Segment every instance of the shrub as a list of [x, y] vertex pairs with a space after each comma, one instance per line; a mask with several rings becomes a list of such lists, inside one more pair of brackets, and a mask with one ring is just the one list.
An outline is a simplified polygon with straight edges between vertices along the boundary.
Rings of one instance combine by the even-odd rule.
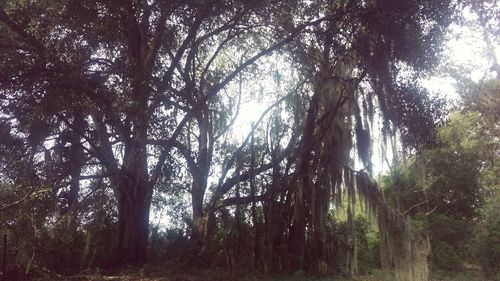
[[500, 215], [500, 194], [497, 194], [496, 198], [490, 202], [489, 206], [485, 211], [485, 216], [484, 220], [478, 228], [475, 239], [474, 248], [476, 257], [483, 271], [488, 278], [496, 281], [500, 281]]

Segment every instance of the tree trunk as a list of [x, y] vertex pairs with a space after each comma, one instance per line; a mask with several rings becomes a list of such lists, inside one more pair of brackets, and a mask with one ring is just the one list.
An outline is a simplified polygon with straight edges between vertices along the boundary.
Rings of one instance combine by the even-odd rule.
[[[241, 207], [239, 203], [237, 203], [235, 207], [235, 221], [234, 228], [236, 236], [236, 240], [234, 244], [234, 251], [235, 267], [237, 268], [239, 267], [239, 263], [241, 250], [241, 240], [242, 235], [241, 230], [241, 226], [242, 216]], [[238, 201], [240, 197], [240, 190], [241, 184], [239, 183], [236, 186], [236, 197]], [[236, 170], [238, 177], [240, 176], [240, 168], [238, 164]], [[241, 163], [241, 161], [238, 161], [238, 163]], [[238, 178], [238, 182], [239, 182], [239, 178]]]
[[307, 194], [310, 194], [311, 190], [310, 164], [311, 156], [314, 140], [315, 122], [318, 109], [318, 102], [319, 92], [315, 92], [311, 99], [307, 115], [306, 123], [304, 128], [298, 170], [297, 172], [299, 177], [295, 192], [293, 222], [291, 233], [291, 249], [293, 249], [292, 258], [291, 269], [295, 271], [304, 269], [305, 248], [306, 240], [305, 232], [306, 228], [306, 200]]
[[149, 229], [149, 214], [151, 202], [151, 197], [148, 193], [147, 183], [130, 177], [125, 177], [119, 191], [120, 193], [118, 205], [118, 223], [119, 227], [118, 232], [118, 245], [119, 263], [123, 265], [127, 264], [136, 265], [143, 265], [147, 259], [147, 249]]
[[298, 184], [297, 188], [295, 192], [293, 222], [291, 232], [291, 240], [290, 247], [292, 256], [291, 257], [291, 270], [294, 271], [302, 270], [304, 266], [305, 242], [305, 232], [306, 222], [304, 200], [304, 185], [302, 179]]
[[206, 221], [205, 216], [203, 210], [203, 201], [206, 183], [206, 180], [203, 180], [203, 175], [193, 175], [193, 183], [191, 195], [192, 199], [192, 217], [193, 221], [191, 236], [192, 241], [196, 242], [199, 247], [203, 246], [203, 241], [205, 229]]
[[4, 234], [3, 237], [3, 244], [2, 261], [2, 265], [0, 279], [1, 281], [5, 281], [6, 279], [3, 277], [6, 276], [7, 252], [7, 238], [8, 240], [7, 234]]
[[262, 267], [260, 265], [261, 263], [261, 248], [260, 244], [261, 242], [259, 222], [257, 217], [256, 204], [255, 198], [256, 194], [255, 185], [255, 173], [254, 169], [255, 165], [255, 160], [254, 137], [254, 124], [252, 124], [252, 128], [251, 145], [250, 147], [251, 151], [251, 161], [250, 174], [251, 172], [250, 179], [250, 188], [252, 200], [251, 209], [252, 221], [254, 228], [255, 235], [254, 244], [254, 268], [258, 270]]
[[[312, 218], [312, 222], [313, 226], [312, 229], [313, 233], [312, 237], [312, 255], [311, 259], [315, 262], [317, 266], [326, 262], [327, 259], [326, 254], [327, 245], [326, 247], [326, 226], [325, 226], [328, 210], [328, 200], [330, 200], [331, 196], [328, 188], [320, 186], [317, 184], [312, 185], [313, 193], [311, 199], [311, 207], [314, 211]], [[315, 269], [320, 273], [320, 275], [325, 273], [320, 271], [323, 270], [319, 267]]]
[[70, 187], [70, 191], [68, 199], [68, 207], [72, 212], [74, 207], [78, 200], [78, 195], [80, 188], [80, 179], [81, 171], [85, 161], [84, 149], [81, 143], [81, 139], [80, 134], [85, 131], [86, 124], [81, 107], [73, 110], [74, 116], [74, 120], [73, 124], [75, 132], [71, 132], [70, 141], [71, 146], [70, 155], [71, 179]]
[[281, 211], [276, 207], [276, 191], [279, 190], [280, 178], [279, 165], [277, 160], [277, 150], [273, 148], [272, 155], [273, 166], [272, 177], [272, 182], [270, 186], [270, 190], [268, 192], [269, 196], [267, 200], [264, 219], [264, 246], [265, 252], [263, 261], [264, 273], [267, 274], [271, 271], [278, 271], [279, 267], [276, 258], [279, 254], [279, 244], [275, 243], [275, 237], [278, 235], [277, 230]]
[[207, 217], [203, 209], [203, 203], [204, 197], [207, 187], [207, 182], [210, 169], [213, 150], [213, 139], [212, 139], [210, 122], [208, 104], [202, 108], [196, 117], [199, 128], [199, 132], [198, 145], [199, 149], [198, 156], [196, 160], [196, 167], [191, 167], [191, 173], [193, 178], [191, 195], [192, 197], [193, 226], [192, 228], [191, 239], [196, 242], [198, 246], [202, 247], [204, 245], [204, 241], [211, 237], [205, 237], [205, 231], [207, 223]]

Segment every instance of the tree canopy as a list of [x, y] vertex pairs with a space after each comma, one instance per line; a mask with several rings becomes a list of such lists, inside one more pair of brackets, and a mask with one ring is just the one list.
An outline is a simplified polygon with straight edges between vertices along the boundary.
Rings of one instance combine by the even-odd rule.
[[[162, 250], [158, 243], [169, 241], [167, 256], [181, 250], [189, 264], [208, 265], [210, 256], [224, 257], [231, 274], [243, 264], [244, 256], [251, 256], [253, 268], [266, 273], [310, 271], [322, 274], [337, 271], [350, 275], [357, 274], [356, 208], [360, 198], [378, 219], [389, 239], [384, 250], [397, 249], [400, 243], [408, 243], [416, 249], [422, 245], [423, 236], [414, 233], [401, 210], [386, 203], [382, 192], [372, 178], [372, 141], [379, 129], [385, 140], [399, 135], [404, 146], [416, 152], [441, 145], [444, 139], [449, 150], [475, 149], [474, 137], [458, 144], [454, 135], [474, 125], [466, 123], [434, 130], [444, 122], [444, 101], [430, 96], [417, 79], [437, 64], [445, 31], [457, 15], [461, 3], [449, 0], [361, 1], [242, 0], [162, 1], [131, 0], [123, 1], [4, 1], [0, 1], [0, 132], [1, 226], [17, 245], [14, 265], [25, 265], [26, 275], [33, 265], [57, 271], [58, 264], [65, 264], [65, 273], [74, 273], [88, 268], [146, 264]], [[382, 265], [396, 267], [400, 280], [425, 280], [426, 270], [407, 267], [416, 259], [426, 265], [426, 256], [415, 257], [414, 251], [401, 251]], [[342, 255], [332, 254], [340, 249], [327, 232], [331, 209], [347, 208], [346, 243]], [[266, 102], [268, 106], [241, 137], [235, 136], [240, 122], [251, 114], [244, 102], [251, 100]], [[170, 210], [173, 229], [162, 238], [151, 217], [152, 207], [159, 212]], [[456, 216], [471, 216], [459, 195], [444, 200], [457, 209], [445, 208]], [[445, 152], [451, 158], [437, 158], [478, 170], [482, 164]], [[442, 179], [447, 187], [456, 183]], [[496, 121], [494, 111], [485, 111]], [[72, 253], [73, 258], [64, 260], [63, 256]], [[432, 173], [439, 174], [439, 162]], [[456, 185], [465, 184], [458, 178]]]

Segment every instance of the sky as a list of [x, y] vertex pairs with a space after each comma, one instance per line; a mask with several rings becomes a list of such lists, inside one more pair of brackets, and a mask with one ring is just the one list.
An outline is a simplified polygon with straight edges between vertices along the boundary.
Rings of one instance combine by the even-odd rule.
[[[421, 81], [423, 86], [427, 88], [431, 93], [443, 95], [454, 102], [459, 99], [454, 80], [448, 74], [438, 73], [446, 71], [446, 67], [453, 66], [457, 66], [465, 68], [470, 75], [472, 81], [476, 82], [494, 75], [491, 71], [492, 61], [489, 57], [486, 44], [483, 37], [483, 31], [477, 20], [477, 16], [468, 10], [464, 10], [463, 15], [466, 21], [467, 25], [461, 25], [454, 23], [450, 26], [445, 40], [443, 58], [435, 74]], [[498, 59], [500, 56], [500, 45], [495, 44], [495, 54]], [[489, 34], [490, 39], [494, 37], [494, 34]]]
[[[426, 77], [421, 80], [422, 85], [433, 94], [443, 96], [455, 102], [459, 97], [455, 85], [454, 79], [446, 72], [448, 66], [456, 66], [465, 68], [470, 75], [471, 80], [477, 82], [488, 77], [491, 77], [492, 73], [490, 69], [492, 62], [488, 57], [486, 45], [484, 41], [482, 29], [477, 21], [477, 16], [467, 9], [462, 12], [466, 25], [452, 23], [445, 38], [443, 57], [435, 72]], [[244, 99], [241, 105], [241, 112], [237, 120], [235, 136], [242, 138], [246, 136], [250, 129], [251, 123], [257, 120], [261, 114], [273, 100], [267, 97], [268, 93], [259, 95], [255, 94], [256, 89], [250, 89], [246, 88], [245, 91], [253, 91], [251, 99]], [[266, 77], [256, 77], [254, 81], [259, 81], [259, 85], [267, 92], [284, 90], [277, 88], [275, 79], [270, 72]], [[286, 73], [286, 59], [279, 56], [271, 56], [269, 61], [262, 63], [262, 65], [271, 64], [281, 73]], [[500, 46], [496, 43], [495, 48], [496, 58], [500, 57]], [[490, 34], [491, 39], [494, 36]]]

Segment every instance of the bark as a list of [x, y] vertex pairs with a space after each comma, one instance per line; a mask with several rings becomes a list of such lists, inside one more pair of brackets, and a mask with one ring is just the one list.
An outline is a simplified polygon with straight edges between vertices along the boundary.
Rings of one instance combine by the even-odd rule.
[[207, 187], [208, 174], [209, 174], [213, 152], [213, 138], [210, 124], [209, 111], [208, 105], [205, 105], [196, 116], [196, 119], [198, 123], [199, 131], [198, 145], [199, 149], [198, 156], [195, 163], [191, 169], [191, 173], [193, 178], [192, 187], [192, 200], [193, 224], [191, 236], [191, 239], [196, 242], [198, 246], [203, 246], [205, 240], [211, 237], [205, 237], [207, 218], [203, 208], [203, 203], [205, 194]]
[[[254, 136], [254, 130], [252, 130], [251, 142], [250, 146], [251, 152], [251, 156], [250, 179], [250, 188], [252, 201], [251, 210], [252, 217], [252, 221], [254, 228], [255, 233], [254, 246], [254, 269], [260, 269], [261, 259], [261, 249], [260, 244], [261, 240], [260, 229], [256, 208], [256, 202], [255, 197], [256, 199], [255, 180], [255, 159]], [[252, 127], [256, 125], [253, 124]]]
[[7, 279], [4, 279], [4, 277], [6, 275], [7, 253], [7, 234], [4, 234], [3, 237], [3, 244], [2, 261], [2, 271], [1, 269], [2, 275], [0, 276], [0, 280], [3, 281]]
[[149, 214], [151, 202], [151, 197], [148, 193], [147, 183], [137, 177], [131, 176], [125, 176], [123, 182], [120, 186], [120, 193], [118, 205], [118, 251], [120, 264], [143, 265], [147, 260], [147, 248], [149, 229]]
[[[133, 90], [134, 101], [130, 111], [129, 120], [123, 126], [124, 149], [123, 158], [123, 164], [119, 167], [110, 142], [109, 134], [104, 124], [102, 115], [97, 113], [92, 114], [100, 144], [101, 155], [100, 159], [110, 175], [111, 184], [118, 206], [118, 229], [117, 254], [115, 262], [119, 265], [141, 265], [145, 263], [147, 258], [147, 248], [149, 229], [149, 212], [154, 182], [149, 182], [148, 166], [146, 149], [148, 118], [141, 109], [147, 106], [147, 96], [145, 91], [140, 91], [138, 86]], [[145, 84], [137, 82], [140, 86]]]
[[[154, 183], [149, 182], [147, 144], [147, 140], [149, 124], [149, 117], [147, 113], [144, 109], [148, 108], [148, 103], [149, 95], [147, 71], [138, 63], [133, 66], [138, 71], [132, 82], [132, 90], [131, 94], [132, 100], [128, 117], [130, 121], [125, 123], [124, 144], [124, 161], [120, 172], [113, 182], [117, 186], [118, 200], [118, 248], [119, 260], [121, 264], [143, 265], [147, 260], [147, 249], [149, 230], [149, 215]], [[135, 42], [136, 45], [141, 42]]]
[[282, 235], [277, 233], [280, 211], [276, 205], [276, 194], [282, 179], [280, 177], [279, 163], [277, 160], [278, 152], [276, 147], [272, 151], [272, 160], [273, 164], [272, 179], [268, 196], [265, 206], [266, 206], [265, 219], [264, 225], [265, 227], [264, 247], [265, 251], [263, 263], [264, 267], [264, 271], [266, 274], [273, 270], [279, 270], [276, 257], [279, 253], [279, 241], [276, 241], [275, 237]]
[[70, 157], [70, 175], [71, 177], [70, 188], [68, 196], [68, 209], [70, 212], [70, 217], [67, 226], [68, 231], [73, 231], [76, 226], [75, 224], [77, 213], [76, 215], [75, 209], [78, 202], [78, 196], [80, 189], [80, 179], [82, 168], [85, 162], [85, 158], [84, 149], [81, 143], [81, 139], [79, 133], [85, 131], [86, 123], [83, 116], [82, 109], [78, 108], [74, 110], [74, 132], [72, 132], [70, 139], [71, 146]]
[[204, 180], [201, 175], [193, 175], [193, 182], [191, 195], [192, 207], [192, 219], [193, 223], [191, 237], [192, 240], [199, 244], [198, 246], [203, 246], [203, 241], [206, 223], [205, 215], [203, 209], [203, 202], [204, 194], [206, 186], [206, 177]]
[[[149, 182], [147, 143], [150, 120], [148, 103], [151, 95], [150, 84], [151, 74], [156, 56], [157, 47], [148, 33], [149, 27], [150, 11], [148, 7], [144, 7], [144, 18], [140, 23], [136, 17], [136, 8], [130, 3], [124, 3], [124, 22], [127, 38], [127, 56], [129, 60], [129, 68], [134, 71], [130, 74], [131, 82], [131, 101], [126, 120], [124, 126], [116, 125], [125, 129], [122, 136], [124, 140], [124, 158], [122, 168], [117, 179], [115, 178], [114, 183], [118, 188], [118, 253], [121, 264], [143, 265], [147, 260], [147, 249], [149, 230], [149, 215], [154, 182]], [[160, 27], [157, 32], [162, 32]]]
[[[236, 236], [235, 246], [234, 251], [235, 267], [239, 266], [240, 255], [241, 251], [241, 224], [242, 218], [241, 211], [241, 207], [239, 203], [237, 203], [235, 207], [235, 225], [234, 225]], [[236, 200], [239, 201], [241, 197], [240, 194], [240, 184], [238, 183], [236, 187]], [[237, 166], [237, 175], [238, 177], [240, 173], [239, 169], [241, 167]]]
[[314, 214], [312, 219], [313, 229], [312, 243], [313, 249], [313, 253], [312, 258], [317, 260], [315, 262], [326, 262], [327, 258], [326, 253], [327, 246], [326, 245], [326, 229], [325, 225], [328, 208], [328, 202], [331, 197], [329, 190], [329, 188], [315, 184], [313, 188], [312, 200], [314, 200], [314, 204], [311, 204], [314, 210]]
[[[146, 115], [142, 114], [136, 117], [133, 126], [132, 138], [127, 140], [124, 155], [124, 164], [119, 178], [115, 179], [115, 183], [118, 187], [118, 221], [119, 225], [118, 234], [118, 240], [119, 258], [122, 264], [143, 265], [147, 259], [147, 248], [149, 229], [149, 214], [153, 189], [150, 182], [148, 181], [149, 177], [147, 167], [148, 166], [146, 149], [147, 131], [147, 126], [148, 120]], [[145, 96], [141, 96], [137, 103], [138, 107], [144, 106], [146, 102]]]
[[311, 100], [307, 115], [306, 123], [304, 129], [301, 150], [300, 161], [298, 169], [299, 178], [295, 192], [294, 205], [294, 216], [291, 234], [291, 247], [292, 251], [291, 264], [291, 269], [295, 271], [304, 269], [305, 248], [306, 240], [305, 234], [306, 222], [306, 213], [307, 211], [305, 207], [306, 193], [310, 192], [311, 185], [310, 168], [311, 153], [314, 141], [315, 122], [318, 109], [318, 102], [319, 92], [315, 92]]

